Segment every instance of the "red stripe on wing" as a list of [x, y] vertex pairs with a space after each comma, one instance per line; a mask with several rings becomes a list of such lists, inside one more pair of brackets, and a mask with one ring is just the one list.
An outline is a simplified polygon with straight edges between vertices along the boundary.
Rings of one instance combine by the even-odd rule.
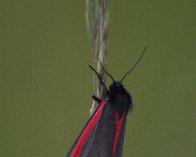
[[80, 137], [80, 138], [73, 151], [71, 157], [79, 157], [79, 156], [81, 153], [83, 146], [85, 143], [88, 137], [97, 124], [97, 123], [99, 120], [101, 116], [103, 110], [106, 104], [106, 100], [102, 100], [102, 101], [99, 108], [98, 109], [89, 122], [86, 127], [84, 131]]
[[114, 117], [115, 115], [116, 127], [116, 131], [113, 147], [113, 157], [115, 156], [117, 146], [120, 136], [121, 131], [122, 129], [123, 123], [125, 119], [126, 114], [124, 112], [120, 118], [120, 114], [117, 112], [113, 113], [115, 114]]

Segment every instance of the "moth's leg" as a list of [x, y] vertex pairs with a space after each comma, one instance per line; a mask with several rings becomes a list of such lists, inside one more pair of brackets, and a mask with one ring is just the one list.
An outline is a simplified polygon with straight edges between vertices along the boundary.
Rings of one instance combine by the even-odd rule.
[[92, 95], [92, 99], [99, 103], [101, 103], [102, 100], [97, 97], [94, 95]]

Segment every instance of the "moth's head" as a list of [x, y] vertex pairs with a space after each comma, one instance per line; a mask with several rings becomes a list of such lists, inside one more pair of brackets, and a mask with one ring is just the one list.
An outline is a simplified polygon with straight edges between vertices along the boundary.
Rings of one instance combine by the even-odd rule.
[[125, 89], [123, 85], [120, 81], [114, 81], [109, 87], [109, 91], [112, 91], [110, 92], [114, 91], [118, 92], [117, 91], [121, 92], [119, 91], [124, 91]]
[[115, 109], [113, 110], [121, 113], [126, 112], [128, 112], [132, 107], [132, 100], [131, 96], [128, 91], [124, 88], [123, 84], [119, 81], [115, 81], [110, 85], [109, 89], [108, 96], [111, 103], [110, 104], [112, 108], [113, 109]]

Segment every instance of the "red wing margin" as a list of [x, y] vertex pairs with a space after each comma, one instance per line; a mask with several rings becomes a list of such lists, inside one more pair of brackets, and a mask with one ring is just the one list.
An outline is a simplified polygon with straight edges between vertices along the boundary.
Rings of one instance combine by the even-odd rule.
[[[97, 125], [99, 121], [102, 114], [104, 107], [105, 109], [106, 104], [106, 100], [102, 100], [102, 101], [99, 107], [95, 112], [91, 118], [89, 120], [83, 129], [81, 133], [77, 139], [75, 143], [72, 147], [67, 156], [68, 157], [80, 157], [82, 152], [85, 151], [89, 151], [87, 150], [83, 150], [84, 146], [90, 136], [91, 138], [93, 133], [95, 129], [95, 128]], [[84, 148], [88, 149], [87, 147]]]
[[125, 131], [126, 123], [126, 113], [123, 113], [121, 117], [120, 117], [119, 113], [116, 112], [115, 115], [116, 130], [115, 135], [113, 146], [113, 151], [112, 155], [113, 153], [112, 157], [122, 157], [123, 146], [124, 140]]

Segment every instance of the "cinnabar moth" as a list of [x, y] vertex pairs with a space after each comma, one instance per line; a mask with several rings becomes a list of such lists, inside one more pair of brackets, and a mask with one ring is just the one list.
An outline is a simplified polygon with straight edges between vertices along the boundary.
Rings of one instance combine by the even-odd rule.
[[122, 82], [127, 75], [133, 70], [142, 57], [146, 49], [146, 46], [142, 54], [134, 65], [123, 77], [120, 81], [115, 81], [111, 75], [102, 67], [106, 74], [111, 78], [113, 82], [108, 89], [97, 72], [93, 67], [89, 65], [89, 66], [95, 73], [99, 77], [100, 84], [104, 86], [107, 92], [105, 98], [101, 100], [95, 96], [92, 96], [94, 100], [98, 101], [100, 104], [94, 113], [90, 118], [84, 127], [73, 146], [71, 148], [66, 157], [121, 157], [122, 155], [124, 139], [126, 122], [127, 115], [129, 110], [132, 109], [132, 100], [131, 96], [127, 90], [126, 90], [122, 84]]

